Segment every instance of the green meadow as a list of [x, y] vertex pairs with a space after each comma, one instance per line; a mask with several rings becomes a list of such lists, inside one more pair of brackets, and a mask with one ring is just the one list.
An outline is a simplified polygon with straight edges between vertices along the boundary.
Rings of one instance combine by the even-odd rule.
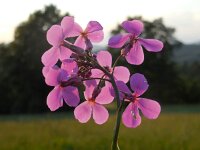
[[[114, 114], [109, 118], [108, 122], [100, 126], [95, 124], [92, 120], [85, 124], [81, 124], [73, 118], [72, 112], [68, 113], [53, 113], [37, 115], [0, 116], [0, 150], [109, 150], [111, 143], [115, 118]], [[141, 126], [135, 129], [130, 129], [121, 125], [119, 140], [119, 144], [122, 150], [200, 150], [200, 105], [195, 106], [176, 106], [164, 107], [160, 117], [156, 120], [148, 120], [143, 117]]]

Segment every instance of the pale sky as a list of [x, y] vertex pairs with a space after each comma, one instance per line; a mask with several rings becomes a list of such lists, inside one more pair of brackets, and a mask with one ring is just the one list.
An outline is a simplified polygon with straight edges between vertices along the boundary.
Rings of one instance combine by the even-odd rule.
[[104, 28], [105, 34], [108, 36], [109, 31], [114, 28], [117, 24], [122, 22], [129, 16], [135, 16], [141, 15], [145, 19], [152, 21], [154, 19], [161, 17], [164, 19], [164, 23], [168, 26], [174, 27], [176, 28], [176, 32], [175, 36], [180, 40], [187, 44], [196, 42], [200, 42], [200, 0], [5, 0], [7, 1], [2, 0], [0, 7], [0, 42], [10, 42], [13, 38], [15, 28], [23, 21], [27, 20], [29, 15], [35, 11], [44, 8], [44, 5], [53, 4], [57, 6], [63, 13], [68, 12], [75, 17], [75, 21], [77, 22], [84, 28], [89, 20], [95, 20], [101, 23]]

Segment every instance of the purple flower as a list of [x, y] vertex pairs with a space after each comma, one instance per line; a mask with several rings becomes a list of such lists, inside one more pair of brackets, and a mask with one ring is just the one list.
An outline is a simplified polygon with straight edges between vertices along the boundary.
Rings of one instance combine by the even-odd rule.
[[101, 89], [97, 87], [97, 83], [95, 80], [85, 81], [85, 86], [86, 88], [84, 94], [86, 101], [82, 103], [75, 108], [74, 113], [75, 117], [79, 122], [84, 123], [88, 122], [91, 117], [92, 116], [94, 120], [97, 124], [102, 124], [106, 122], [109, 116], [109, 114], [107, 110], [103, 105], [104, 104], [108, 104], [112, 102], [114, 98], [110, 93], [109, 90], [110, 90], [110, 86], [108, 85], [105, 86]]
[[163, 47], [163, 43], [161, 41], [154, 39], [148, 39], [140, 38], [139, 36], [142, 32], [144, 27], [142, 22], [138, 20], [134, 20], [130, 21], [124, 21], [122, 24], [123, 29], [129, 33], [123, 34], [121, 34], [111, 37], [108, 43], [109, 46], [113, 48], [120, 48], [125, 45], [126, 45], [124, 49], [123, 48], [122, 53], [125, 57], [128, 63], [136, 65], [141, 65], [144, 60], [144, 55], [143, 51], [142, 46], [145, 47], [146, 50], [150, 52], [157, 52], [161, 51]]
[[70, 34], [69, 36], [74, 37], [74, 36], [78, 36], [78, 37], [75, 42], [74, 45], [75, 45], [84, 49], [86, 48], [86, 42], [85, 44], [86, 39], [88, 39], [92, 42], [96, 42], [97, 43], [102, 41], [104, 37], [103, 28], [100, 24], [99, 22], [95, 21], [90, 21], [87, 26], [85, 30], [83, 30], [79, 24], [75, 23], [73, 29], [73, 30]]
[[148, 88], [148, 84], [146, 79], [142, 74], [136, 73], [137, 74], [133, 74], [130, 79], [130, 85], [132, 90], [134, 90], [134, 93], [132, 93], [126, 85], [125, 83], [121, 82], [117, 82], [117, 85], [122, 95], [125, 100], [130, 102], [123, 113], [122, 118], [123, 123], [126, 127], [133, 128], [134, 128], [140, 125], [141, 121], [141, 117], [139, 113], [139, 109], [140, 109], [144, 116], [148, 118], [149, 119], [155, 119], [159, 116], [161, 109], [161, 108], [158, 102], [155, 101], [150, 99], [138, 97], [141, 96]]
[[[74, 107], [77, 106], [80, 101], [79, 94], [77, 87], [75, 87], [77, 83], [81, 82], [77, 76], [76, 75], [78, 69], [77, 68], [76, 62], [73, 61], [73, 60], [67, 59], [69, 60], [64, 60], [62, 65], [61, 68], [61, 69], [57, 67], [46, 68], [44, 72], [45, 80], [46, 84], [50, 86], [54, 86], [54, 89], [48, 94], [47, 99], [47, 104], [50, 110], [53, 111], [57, 110], [58, 108], [63, 106], [63, 98], [67, 105]], [[67, 68], [66, 70], [66, 66], [68, 66]]]
[[61, 25], [53, 25], [47, 32], [47, 40], [50, 45], [52, 45], [53, 46], [42, 55], [42, 63], [46, 66], [52, 67], [53, 66], [57, 63], [58, 59], [63, 60], [69, 58], [72, 53], [72, 51], [67, 48], [63, 46], [62, 45], [63, 42], [67, 36], [68, 36], [72, 29], [74, 25], [74, 19], [75, 18], [66, 16], [66, 17], [63, 18], [61, 22]]
[[[98, 51], [96, 58], [99, 64], [105, 68], [108, 72], [112, 73], [113, 70], [112, 65], [112, 58], [111, 54], [107, 51], [100, 51], [99, 53]], [[128, 69], [126, 67], [122, 66], [116, 66], [114, 70], [113, 75], [116, 80], [119, 80], [124, 82], [127, 83], [129, 79], [130, 73]], [[105, 75], [104, 74], [101, 70], [97, 69], [93, 69], [91, 70], [92, 74], [92, 77], [101, 78], [101, 77]]]

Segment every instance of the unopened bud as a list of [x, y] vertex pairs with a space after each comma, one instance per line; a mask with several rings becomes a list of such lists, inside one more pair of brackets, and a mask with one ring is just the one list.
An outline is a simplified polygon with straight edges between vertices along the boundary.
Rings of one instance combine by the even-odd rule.
[[85, 38], [86, 50], [91, 51], [93, 48], [93, 46], [90, 40], [86, 37], [87, 38]]
[[121, 55], [126, 56], [129, 52], [132, 47], [131, 44], [127, 44], [121, 51]]

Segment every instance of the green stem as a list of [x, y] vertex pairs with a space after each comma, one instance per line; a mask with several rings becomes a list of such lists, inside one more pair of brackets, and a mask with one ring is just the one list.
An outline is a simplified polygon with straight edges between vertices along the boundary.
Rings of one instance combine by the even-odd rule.
[[117, 101], [119, 101], [119, 103], [117, 109], [117, 116], [115, 125], [114, 130], [113, 138], [112, 143], [111, 150], [120, 150], [119, 146], [118, 145], [118, 138], [120, 126], [121, 119], [122, 115], [122, 112], [123, 100], [120, 104], [120, 101], [119, 92], [114, 79], [112, 75], [112, 77], [111, 82], [113, 86], [115, 93]]
[[100, 80], [111, 82], [109, 79], [101, 78], [85, 78], [87, 79], [83, 79], [82, 81], [91, 80], [97, 80], [95, 79]]

